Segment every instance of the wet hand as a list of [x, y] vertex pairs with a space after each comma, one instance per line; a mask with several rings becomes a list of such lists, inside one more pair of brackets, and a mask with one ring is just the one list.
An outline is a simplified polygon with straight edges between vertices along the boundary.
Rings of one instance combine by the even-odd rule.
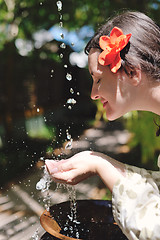
[[73, 185], [74, 185], [83, 180], [97, 173], [97, 169], [96, 171], [97, 166], [98, 156], [93, 154], [93, 152], [89, 151], [83, 151], [66, 160], [55, 161], [53, 160], [46, 160], [45, 162], [48, 170], [52, 177], [55, 182], [67, 183]]
[[55, 182], [66, 183], [73, 185], [74, 185], [87, 178], [93, 175], [98, 174], [107, 187], [111, 190], [112, 192], [114, 184], [121, 178], [125, 177], [125, 165], [117, 161], [102, 153], [87, 151], [83, 151], [85, 152], [81, 152], [66, 160], [55, 161], [51, 160], [47, 160], [46, 163], [48, 170], [52, 177]]

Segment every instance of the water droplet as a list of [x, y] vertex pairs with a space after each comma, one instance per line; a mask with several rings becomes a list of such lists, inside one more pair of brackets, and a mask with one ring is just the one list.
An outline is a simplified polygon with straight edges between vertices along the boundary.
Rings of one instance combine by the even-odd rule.
[[63, 22], [60, 22], [59, 25], [62, 29], [63, 26]]
[[38, 229], [37, 229], [32, 237], [33, 240], [39, 240], [38, 231]]
[[64, 34], [62, 33], [60, 33], [61, 38], [64, 39]]
[[67, 136], [68, 141], [69, 140], [71, 139], [71, 135], [69, 133]]
[[68, 73], [67, 72], [66, 79], [69, 81], [73, 80], [72, 79], [72, 75]]
[[72, 145], [73, 139], [72, 139], [66, 144], [65, 149], [72, 149]]
[[71, 221], [73, 220], [72, 215], [71, 217], [68, 213], [67, 217], [69, 218], [70, 222]]
[[65, 68], [69, 67], [65, 64], [64, 67]]
[[79, 232], [76, 232], [76, 238], [79, 239], [80, 237]]
[[63, 43], [59, 46], [64, 49], [66, 48], [66, 44], [64, 43]]
[[74, 92], [73, 88], [70, 88], [70, 93], [73, 94], [74, 94]]
[[56, 2], [58, 9], [58, 11], [61, 11], [62, 9], [62, 2], [61, 1], [57, 1], [57, 4]]
[[72, 105], [76, 104], [76, 100], [73, 98], [69, 98], [67, 101], [68, 104], [74, 104]]

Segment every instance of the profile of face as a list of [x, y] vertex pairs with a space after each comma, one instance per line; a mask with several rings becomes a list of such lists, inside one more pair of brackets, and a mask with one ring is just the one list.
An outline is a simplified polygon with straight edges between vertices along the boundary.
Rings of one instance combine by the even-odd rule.
[[93, 79], [91, 95], [91, 98], [94, 100], [100, 99], [106, 112], [107, 119], [110, 120], [114, 120], [122, 116], [126, 113], [132, 110], [134, 110], [135, 96], [136, 89], [125, 72], [122, 70], [120, 70], [116, 73], [112, 73], [109, 66], [103, 66], [99, 64], [98, 59], [100, 52], [98, 49], [92, 48], [89, 53], [88, 58], [88, 63], [89, 71]]

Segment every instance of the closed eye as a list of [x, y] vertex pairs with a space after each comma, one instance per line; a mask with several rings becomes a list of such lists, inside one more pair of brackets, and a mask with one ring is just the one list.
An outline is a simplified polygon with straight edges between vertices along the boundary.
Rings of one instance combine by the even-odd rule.
[[98, 79], [97, 84], [100, 83], [101, 79]]

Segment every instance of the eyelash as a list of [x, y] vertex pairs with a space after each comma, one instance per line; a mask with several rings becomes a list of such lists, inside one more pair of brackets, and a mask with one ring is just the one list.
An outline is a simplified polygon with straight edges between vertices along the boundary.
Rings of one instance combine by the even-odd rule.
[[101, 79], [98, 79], [97, 84], [100, 83]]

